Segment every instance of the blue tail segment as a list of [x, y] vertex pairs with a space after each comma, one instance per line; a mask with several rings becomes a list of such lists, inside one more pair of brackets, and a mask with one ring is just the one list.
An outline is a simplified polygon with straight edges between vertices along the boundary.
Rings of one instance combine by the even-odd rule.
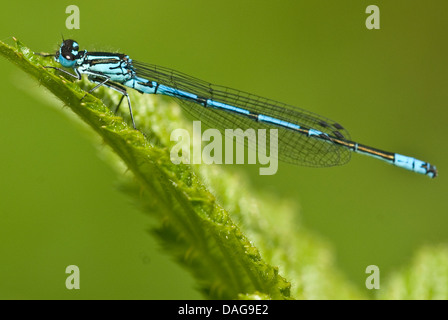
[[327, 167], [345, 164], [349, 161], [352, 152], [358, 153], [382, 160], [399, 167], [434, 178], [438, 175], [436, 167], [426, 162], [410, 157], [373, 148], [351, 141], [348, 131], [337, 122], [304, 109], [237, 90], [212, 84], [168, 68], [134, 61], [127, 55], [117, 53], [80, 51], [78, 43], [73, 40], [64, 40], [54, 57], [63, 67], [74, 69], [75, 75], [61, 68], [48, 67], [57, 69], [78, 79], [85, 73], [92, 82], [98, 84], [90, 92], [102, 85], [118, 91], [123, 95], [116, 109], [126, 96], [132, 121], [135, 129], [130, 98], [125, 88], [132, 88], [142, 93], [166, 95], [175, 98], [185, 110], [208, 126], [219, 130], [231, 129], [278, 129], [278, 159], [294, 164], [315, 167]]
[[436, 167], [426, 162], [410, 157], [398, 154], [394, 154], [394, 165], [414, 172], [427, 175], [432, 178], [435, 178], [437, 175], [437, 171]]

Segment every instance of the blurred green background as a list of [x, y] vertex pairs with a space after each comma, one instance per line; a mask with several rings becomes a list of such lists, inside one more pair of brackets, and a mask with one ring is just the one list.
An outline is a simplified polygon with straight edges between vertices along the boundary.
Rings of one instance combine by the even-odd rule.
[[[348, 165], [334, 168], [316, 169], [281, 164], [275, 176], [258, 176], [258, 166], [226, 166], [226, 170], [245, 171], [255, 187], [296, 201], [303, 224], [332, 245], [338, 266], [352, 282], [368, 295], [364, 285], [366, 266], [373, 264], [380, 267], [382, 279], [410, 263], [414, 253], [421, 246], [448, 242], [447, 121], [448, 84], [447, 1], [235, 1], [52, 1], [7, 2], [0, 14], [0, 39], [12, 43], [11, 36], [15, 36], [36, 51], [54, 52], [63, 36], [78, 40], [82, 49], [123, 52], [138, 60], [169, 67], [211, 82], [232, 87], [308, 109], [336, 120], [350, 130], [353, 140], [382, 149], [416, 157], [437, 165], [441, 176], [434, 180], [356, 154]], [[107, 298], [198, 299], [194, 279], [164, 253], [147, 233], [151, 221], [134, 207], [133, 201], [116, 189], [116, 174], [98, 155], [98, 145], [61, 111], [62, 106], [38, 97], [35, 93], [45, 90], [5, 59], [0, 58], [2, 110], [0, 122], [0, 299], [50, 299]], [[66, 290], [65, 285], [65, 267], [73, 263], [81, 268], [81, 290]], [[365, 8], [373, 3], [381, 9], [381, 30], [367, 30]], [[79, 5], [81, 19], [80, 30], [67, 30], [65, 8], [72, 4]]]

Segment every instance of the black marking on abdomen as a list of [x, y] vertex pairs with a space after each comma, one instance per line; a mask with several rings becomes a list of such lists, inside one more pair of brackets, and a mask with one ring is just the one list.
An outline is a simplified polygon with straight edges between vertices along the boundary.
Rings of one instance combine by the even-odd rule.
[[139, 82], [137, 83], [143, 86], [150, 87], [148, 88], [153, 88], [153, 85], [151, 81], [147, 82]]
[[245, 116], [247, 116], [258, 122], [259, 120], [258, 118], [259, 114], [251, 113], [250, 113]]
[[205, 106], [203, 107], [208, 107], [207, 100], [209, 99], [202, 97], [198, 96], [196, 100], [195, 101], [199, 104]]
[[319, 137], [324, 140], [331, 140], [329, 136], [327, 134], [323, 133], [319, 134]]

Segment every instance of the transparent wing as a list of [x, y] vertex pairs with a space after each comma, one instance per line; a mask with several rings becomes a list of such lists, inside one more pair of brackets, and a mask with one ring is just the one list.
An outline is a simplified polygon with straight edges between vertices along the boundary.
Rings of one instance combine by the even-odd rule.
[[[334, 121], [306, 110], [252, 94], [222, 86], [212, 84], [168, 68], [133, 61], [134, 68], [138, 76], [180, 90], [195, 94], [202, 99], [210, 99], [233, 106], [248, 110], [252, 113], [261, 114], [296, 124], [302, 127], [315, 129], [335, 137], [351, 140], [349, 134], [341, 125]], [[263, 122], [259, 122], [237, 113], [232, 113], [221, 109], [208, 107], [190, 100], [176, 98], [180, 105], [193, 116], [210, 128], [216, 128], [223, 132], [226, 129], [254, 129], [260, 133], [259, 129], [278, 129], [278, 156], [279, 160], [294, 164], [313, 167], [325, 167], [346, 164], [350, 159], [351, 152], [345, 148], [327, 141], [306, 136], [294, 130]], [[267, 130], [266, 138], [268, 149], [270, 141], [269, 130]], [[246, 145], [252, 146], [250, 139], [245, 141]]]

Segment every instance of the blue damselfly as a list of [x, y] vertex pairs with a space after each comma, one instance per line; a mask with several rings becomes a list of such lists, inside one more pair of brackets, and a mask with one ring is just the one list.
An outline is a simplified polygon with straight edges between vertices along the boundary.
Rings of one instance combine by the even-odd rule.
[[136, 128], [129, 96], [125, 87], [134, 89], [142, 93], [167, 95], [175, 98], [184, 109], [209, 126], [222, 130], [234, 128], [247, 129], [278, 129], [278, 158], [289, 163], [314, 167], [324, 167], [344, 164], [350, 160], [351, 152], [359, 153], [382, 160], [399, 167], [435, 178], [437, 174], [436, 167], [427, 162], [399, 154], [380, 150], [352, 141], [346, 129], [337, 122], [303, 109], [237, 90], [212, 84], [171, 69], [132, 60], [126, 54], [80, 50], [77, 42], [73, 40], [64, 40], [54, 57], [64, 68], [74, 69], [75, 75], [61, 68], [51, 67], [80, 80], [85, 73], [90, 81], [97, 84], [88, 93], [92, 92], [100, 86], [105, 86], [119, 92], [122, 96], [115, 110], [116, 112], [126, 96], [133, 125]]

